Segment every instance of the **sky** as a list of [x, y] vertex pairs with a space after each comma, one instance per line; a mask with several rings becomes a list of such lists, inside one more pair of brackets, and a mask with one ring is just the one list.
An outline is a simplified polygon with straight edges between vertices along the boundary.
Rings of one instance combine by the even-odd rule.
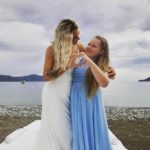
[[86, 46], [89, 40], [95, 35], [100, 35], [105, 37], [108, 41], [110, 49], [110, 64], [114, 67], [117, 74], [116, 76], [116, 80], [129, 81], [135, 81], [146, 78], [150, 76], [150, 0], [125, 0], [127, 1], [119, 0], [78, 0], [74, 1], [66, 0], [53, 1], [49, 0], [0, 0], [0, 74], [7, 75], [15, 75], [42, 74], [45, 54], [45, 50], [53, 39], [55, 29], [60, 20], [67, 18], [75, 20], [79, 26], [80, 34], [80, 42]]

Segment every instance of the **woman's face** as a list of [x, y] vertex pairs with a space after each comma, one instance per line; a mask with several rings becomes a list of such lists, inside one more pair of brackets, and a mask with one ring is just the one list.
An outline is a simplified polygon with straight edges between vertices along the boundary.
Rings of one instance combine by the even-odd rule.
[[86, 53], [90, 58], [94, 58], [101, 54], [102, 54], [102, 49], [101, 51], [100, 45], [101, 43], [99, 42], [101, 41], [96, 38], [93, 38], [88, 44], [88, 46], [86, 48]]
[[72, 41], [73, 45], [76, 45], [79, 39], [80, 39], [79, 36], [80, 33], [78, 29], [74, 31], [73, 34], [73, 40]]

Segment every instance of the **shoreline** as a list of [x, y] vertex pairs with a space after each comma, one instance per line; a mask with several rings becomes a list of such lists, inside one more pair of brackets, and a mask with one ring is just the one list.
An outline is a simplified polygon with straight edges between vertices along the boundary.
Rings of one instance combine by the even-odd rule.
[[[110, 107], [106, 106], [105, 109], [106, 115], [108, 120], [140, 120], [150, 120], [150, 107]], [[6, 105], [0, 105], [0, 116], [15, 117], [41, 117], [42, 106], [40, 105]]]
[[[149, 150], [150, 144], [150, 129], [149, 131], [150, 123], [150, 107], [146, 107], [142, 108], [140, 107], [105, 107], [106, 115], [109, 129], [112, 131], [128, 150]], [[14, 131], [27, 125], [35, 120], [37, 120], [41, 119], [41, 112], [42, 108], [41, 105], [31, 106], [33, 105], [18, 105], [16, 106], [0, 105], [0, 143], [4, 141], [5, 137]]]
[[[150, 124], [150, 120], [144, 120], [140, 119], [134, 120], [125, 120], [121, 119], [115, 120], [109, 119], [108, 122], [108, 126], [109, 128], [122, 143], [128, 150], [149, 150], [150, 144], [150, 129], [149, 131]], [[0, 116], [0, 143], [3, 142], [6, 136], [13, 132], [13, 131], [23, 127], [36, 120], [42, 119], [39, 117], [20, 117], [14, 116], [16, 117], [10, 116]]]

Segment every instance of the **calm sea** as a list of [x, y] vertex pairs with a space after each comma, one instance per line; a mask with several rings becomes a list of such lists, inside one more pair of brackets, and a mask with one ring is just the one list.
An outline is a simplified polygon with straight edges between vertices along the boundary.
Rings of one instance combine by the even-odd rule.
[[[103, 89], [103, 98], [105, 106], [109, 106], [128, 107], [150, 107], [150, 82], [118, 82], [112, 81], [109, 86], [109, 87]], [[45, 82], [26, 82], [25, 84], [21, 84], [21, 82], [0, 82], [0, 105], [37, 105], [41, 104], [41, 98], [42, 90], [44, 83]]]

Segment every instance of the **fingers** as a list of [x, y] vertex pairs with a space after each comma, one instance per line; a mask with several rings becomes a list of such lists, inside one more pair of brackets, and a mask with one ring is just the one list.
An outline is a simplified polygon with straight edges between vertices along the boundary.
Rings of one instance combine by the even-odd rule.
[[73, 67], [80, 67], [86, 63], [84, 61], [83, 63], [75, 64], [74, 63]]
[[116, 72], [112, 71], [108, 72], [109, 76], [116, 76]]
[[78, 56], [86, 56], [86, 54], [84, 52], [80, 52]]
[[108, 75], [110, 79], [114, 79], [116, 75], [116, 73], [113, 67], [109, 67], [107, 71], [108, 73]]
[[114, 79], [116, 78], [114, 77], [108, 77], [113, 80]]
[[116, 74], [114, 72], [113, 74], [109, 74], [108, 77], [111, 79], [115, 79]]
[[114, 69], [115, 68], [109, 67], [107, 71], [108, 73], [115, 72]]
[[114, 80], [116, 78], [114, 77], [110, 77], [110, 79]]

